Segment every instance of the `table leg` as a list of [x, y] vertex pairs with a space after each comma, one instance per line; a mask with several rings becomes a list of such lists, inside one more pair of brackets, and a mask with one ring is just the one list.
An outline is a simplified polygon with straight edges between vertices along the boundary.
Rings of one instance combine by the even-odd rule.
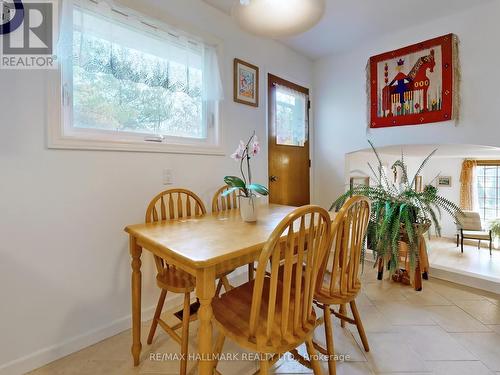
[[414, 283], [414, 287], [415, 291], [422, 291], [422, 274], [420, 265], [420, 261], [417, 261], [416, 267], [415, 268]]
[[131, 285], [132, 293], [132, 346], [131, 350], [134, 362], [134, 366], [139, 366], [140, 356], [142, 347], [141, 340], [141, 277], [142, 279], [141, 270], [141, 258], [142, 248], [137, 245], [135, 237], [131, 235], [130, 238], [130, 252], [132, 259], [131, 265], [132, 269]]
[[384, 259], [381, 257], [379, 257], [378, 262], [378, 272], [377, 279], [379, 280], [383, 280], [384, 264]]
[[248, 264], [248, 280], [251, 281], [254, 279], [254, 262]]
[[213, 364], [211, 360], [213, 350], [212, 343], [212, 322], [211, 322], [213, 314], [211, 302], [215, 294], [215, 268], [205, 268], [199, 270], [197, 273], [196, 284], [196, 293], [200, 303], [200, 308], [198, 312], [198, 317], [200, 322], [198, 336], [198, 350], [200, 358], [199, 363], [199, 375], [210, 375], [213, 371]]
[[429, 267], [430, 269], [429, 263], [426, 244], [425, 239], [422, 234], [419, 243], [419, 253], [421, 266], [421, 270], [423, 273], [423, 278], [428, 281], [428, 277]]

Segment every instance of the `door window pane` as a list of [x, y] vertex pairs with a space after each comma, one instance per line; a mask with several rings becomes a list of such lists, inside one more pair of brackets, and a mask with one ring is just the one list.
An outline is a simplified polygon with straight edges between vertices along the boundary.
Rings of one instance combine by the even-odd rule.
[[308, 127], [308, 96], [302, 93], [280, 86], [276, 86], [276, 141], [278, 145], [282, 145], [303, 147], [307, 141]]

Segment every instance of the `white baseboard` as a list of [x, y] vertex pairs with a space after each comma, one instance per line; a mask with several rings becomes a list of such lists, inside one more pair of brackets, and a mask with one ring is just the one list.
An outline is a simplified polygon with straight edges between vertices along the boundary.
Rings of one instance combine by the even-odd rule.
[[[21, 375], [78, 351], [127, 330], [131, 328], [131, 315], [129, 314], [106, 325], [47, 347], [14, 360], [0, 365], [0, 375]], [[156, 305], [142, 309], [142, 321], [147, 321], [153, 318]], [[167, 299], [167, 303], [174, 306], [182, 304], [183, 298], [182, 294], [172, 294]], [[245, 273], [246, 267], [242, 267], [232, 273], [229, 277], [231, 281], [241, 279], [241, 275]]]
[[[56, 360], [106, 339], [131, 328], [131, 314], [114, 321], [107, 325], [103, 326], [48, 347], [39, 350], [7, 363], [0, 365], [0, 375], [20, 375], [38, 368]], [[145, 321], [152, 318], [156, 306], [152, 306], [142, 310], [142, 316]], [[181, 300], [177, 295], [173, 295], [170, 301], [176, 302], [177, 298], [181, 304]]]

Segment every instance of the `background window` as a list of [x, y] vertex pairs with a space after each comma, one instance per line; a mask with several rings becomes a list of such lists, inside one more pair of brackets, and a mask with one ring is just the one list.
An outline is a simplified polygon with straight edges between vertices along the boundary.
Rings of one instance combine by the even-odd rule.
[[207, 126], [203, 113], [202, 89], [203, 75], [202, 69], [203, 51], [200, 46], [188, 42], [176, 41], [167, 42], [145, 32], [124, 26], [80, 9], [74, 9], [73, 55], [73, 121], [75, 127], [197, 138], [206, 138]]
[[100, 0], [76, 0], [63, 2], [63, 18], [58, 48], [58, 56], [61, 62], [61, 111], [59, 124], [49, 120], [49, 148], [111, 149], [141, 151], [176, 152], [221, 154], [218, 110], [223, 94], [217, 55], [217, 41], [205, 42], [211, 37], [201, 38], [145, 17], [130, 9], [116, 6]]
[[477, 166], [477, 182], [479, 205], [479, 211], [484, 224], [488, 224], [488, 222], [499, 217], [500, 217], [500, 165]]

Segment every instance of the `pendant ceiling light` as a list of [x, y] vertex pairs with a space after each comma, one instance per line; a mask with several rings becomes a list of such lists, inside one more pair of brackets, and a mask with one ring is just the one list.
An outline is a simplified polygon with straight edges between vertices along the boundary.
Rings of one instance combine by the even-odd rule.
[[238, 0], [233, 7], [232, 12], [233, 16], [239, 24], [241, 28], [253, 34], [262, 36], [277, 37], [291, 36], [305, 32], [319, 22], [325, 11], [325, 0]]

